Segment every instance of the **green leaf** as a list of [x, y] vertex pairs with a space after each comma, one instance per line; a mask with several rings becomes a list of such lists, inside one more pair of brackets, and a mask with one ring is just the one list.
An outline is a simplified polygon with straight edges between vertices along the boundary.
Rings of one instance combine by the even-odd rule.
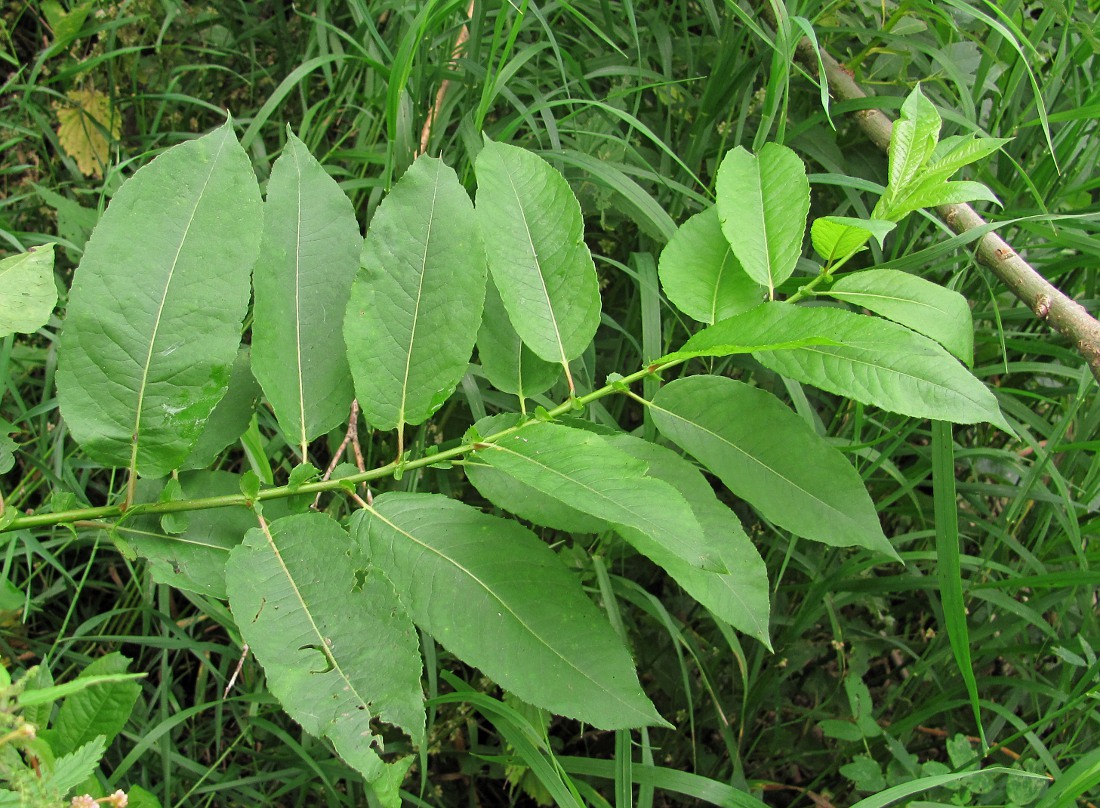
[[874, 219], [863, 219], [835, 216], [825, 216], [815, 219], [811, 227], [811, 241], [816, 252], [827, 263], [841, 260], [861, 249], [865, 243], [874, 237], [881, 247], [886, 235], [896, 227], [896, 222]]
[[[103, 738], [105, 744], [109, 744], [125, 726], [141, 691], [140, 685], [132, 681], [114, 681], [87, 688], [68, 696], [63, 702], [53, 727], [56, 731], [57, 744], [52, 747], [55, 754], [65, 754], [73, 751], [99, 737]], [[91, 677], [126, 673], [131, 660], [116, 651], [92, 662], [81, 673], [77, 680]]]
[[423, 743], [425, 721], [420, 678], [422, 670], [417, 635], [392, 584], [380, 570], [369, 567], [352, 539], [335, 521], [322, 513], [307, 513], [279, 519], [264, 528], [248, 531], [243, 544], [233, 549], [225, 571], [229, 602], [244, 639], [264, 668], [269, 687], [291, 717], [312, 735], [328, 738], [342, 758], [372, 782], [382, 776], [385, 767], [374, 748], [381, 749], [381, 739], [370, 726], [376, 717], [401, 728], [417, 743]]
[[947, 137], [937, 145], [924, 170], [922, 178], [926, 179], [936, 177], [942, 180], [947, 180], [963, 167], [992, 154], [1012, 140], [1008, 138], [999, 138], [977, 137], [971, 134]]
[[965, 298], [958, 293], [926, 280], [901, 271], [886, 269], [876, 269], [846, 275], [838, 280], [824, 294], [872, 311], [935, 340], [967, 365], [973, 365], [973, 324], [969, 306]]
[[886, 782], [880, 764], [868, 755], [857, 755], [851, 762], [840, 767], [839, 772], [854, 783], [858, 790], [868, 792], [877, 792], [886, 788]]
[[837, 345], [813, 345], [781, 351], [754, 352], [756, 359], [773, 371], [824, 390], [905, 415], [964, 423], [988, 422], [1011, 432], [992, 393], [938, 344], [895, 323], [830, 307], [800, 307], [774, 302], [761, 317], [761, 328], [794, 338], [825, 334]]
[[358, 400], [369, 423], [380, 430], [422, 423], [446, 401], [466, 372], [482, 315], [486, 273], [484, 254], [477, 232], [472, 203], [452, 170], [439, 159], [422, 156], [408, 169], [376, 211], [363, 248], [361, 268], [353, 285], [344, 330]]
[[937, 206], [982, 200], [1000, 204], [999, 200], [988, 187], [981, 183], [970, 181], [956, 181], [954, 182], [922, 182], [900, 200], [894, 210], [893, 217], [898, 218], [921, 208], [932, 208]]
[[180, 465], [180, 469], [205, 469], [212, 465], [223, 450], [242, 436], [248, 428], [262, 390], [252, 374], [249, 347], [242, 345], [231, 369], [227, 391], [212, 411], [197, 441], [188, 455]]
[[[535, 524], [570, 533], [598, 533], [612, 528], [606, 521], [578, 510], [565, 502], [489, 465], [478, 462], [468, 462], [463, 465], [467, 478], [480, 494], [496, 506]], [[493, 434], [515, 425], [520, 419], [517, 415], [504, 414], [481, 419], [473, 426], [478, 434]], [[560, 366], [552, 365], [556, 370], [560, 372]]]
[[676, 380], [661, 388], [649, 408], [660, 433], [697, 458], [734, 493], [751, 504], [768, 520], [803, 537], [836, 546], [858, 545], [892, 557], [897, 557], [880, 526], [876, 510], [858, 474], [843, 455], [819, 436], [799, 417], [769, 393], [724, 377], [698, 376]]
[[710, 484], [695, 466], [668, 448], [624, 434], [605, 439], [613, 446], [648, 464], [648, 476], [664, 481], [674, 487], [686, 500], [702, 528], [706, 544], [727, 569], [726, 574], [701, 570], [686, 563], [639, 531], [619, 526], [619, 531], [633, 530], [631, 543], [670, 574], [685, 591], [719, 618], [771, 647], [768, 630], [770, 606], [768, 577], [765, 564], [733, 512], [719, 501]]
[[521, 148], [487, 140], [476, 160], [477, 190], [477, 221], [484, 240], [489, 269], [515, 330], [536, 355], [547, 361], [560, 363], [565, 367], [585, 350], [599, 326], [601, 303], [594, 263], [583, 237], [583, 220], [579, 204], [564, 177], [541, 158]]
[[43, 202], [56, 211], [57, 227], [57, 235], [64, 241], [73, 246], [65, 248], [66, 255], [75, 263], [83, 252], [86, 241], [99, 219], [99, 212], [94, 208], [86, 208], [70, 198], [33, 183], [34, 189]]
[[713, 323], [755, 307], [763, 298], [763, 288], [745, 272], [722, 231], [717, 209], [712, 207], [691, 217], [680, 226], [659, 257], [659, 274], [662, 288], [670, 301], [682, 311], [700, 322]]
[[32, 248], [27, 252], [7, 257], [0, 261], [0, 338], [16, 333], [32, 333], [48, 322], [57, 302], [57, 290], [53, 276], [54, 245], [51, 243]]
[[107, 742], [102, 735], [93, 738], [68, 754], [60, 755], [54, 762], [49, 778], [48, 787], [65, 796], [90, 777], [95, 771], [106, 750]]
[[0, 418], [0, 474], [6, 473], [14, 467], [15, 461], [14, 453], [19, 448], [19, 444], [11, 439], [11, 435], [19, 431], [17, 427], [4, 419]]
[[706, 544], [701, 527], [684, 498], [668, 483], [646, 476], [646, 464], [611, 446], [599, 435], [551, 423], [536, 423], [495, 441], [477, 452], [476, 458], [579, 511], [615, 524], [634, 528], [691, 566], [721, 571], [725, 570], [714, 551]]
[[629, 654], [607, 622], [583, 592], [579, 583], [548, 547], [516, 522], [487, 515], [441, 495], [393, 492], [379, 497], [369, 511], [352, 516], [353, 529], [363, 546], [369, 546], [373, 563], [385, 570], [401, 593], [414, 621], [448, 649], [530, 704], [607, 729], [664, 724], [639, 686]]
[[898, 199], [907, 195], [936, 149], [942, 121], [934, 105], [925, 98], [918, 84], [903, 103], [899, 120], [894, 123], [889, 150], [888, 186], [871, 216], [878, 218], [895, 220], [900, 217], [889, 213]]
[[255, 295], [252, 335], [252, 369], [274, 411], [280, 427], [291, 446], [301, 447], [346, 421], [353, 396], [340, 316], [347, 308], [351, 285], [358, 269], [362, 238], [350, 200], [296, 136], [288, 130], [286, 147], [274, 165], [267, 186], [262, 240], [253, 280]]
[[[822, 306], [806, 307], [774, 302], [721, 322], [696, 334], [678, 351], [665, 359], [695, 356], [719, 356], [750, 351], [765, 366], [781, 374], [884, 409], [916, 417], [929, 417], [967, 424], [985, 421], [1009, 430], [992, 393], [938, 344], [897, 324], [836, 308]], [[750, 347], [754, 339], [761, 347]]]
[[478, 356], [483, 369], [490, 383], [498, 390], [525, 398], [546, 391], [556, 382], [562, 371], [561, 365], [543, 360], [524, 344], [508, 318], [507, 312], [494, 283], [491, 279], [487, 282], [484, 317], [477, 339]]
[[160, 477], [179, 465], [196, 442], [209, 415], [224, 394], [240, 340], [241, 323], [250, 297], [249, 275], [256, 256], [262, 215], [258, 188], [249, 161], [228, 123], [207, 136], [175, 146], [141, 169], [120, 188], [93, 233], [74, 279], [59, 351], [57, 382], [61, 410], [73, 435], [90, 457], [107, 465], [128, 465], [144, 476]]
[[774, 143], [766, 143], [755, 157], [741, 146], [731, 150], [721, 162], [716, 181], [717, 208], [723, 232], [745, 271], [751, 278], [768, 289], [770, 297], [776, 286], [791, 275], [801, 253], [810, 201], [809, 183], [802, 161], [790, 148]]

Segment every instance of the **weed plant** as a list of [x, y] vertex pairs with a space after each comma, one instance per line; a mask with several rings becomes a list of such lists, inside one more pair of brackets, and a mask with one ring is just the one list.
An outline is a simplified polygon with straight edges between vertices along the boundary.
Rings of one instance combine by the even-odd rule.
[[[1100, 799], [1100, 611], [1097, 600], [1100, 518], [1100, 400], [1084, 362], [971, 259], [972, 239], [953, 237], [931, 214], [905, 218], [886, 243], [856, 257], [853, 264], [907, 270], [962, 293], [974, 309], [976, 375], [993, 388], [1019, 439], [987, 426], [958, 426], [948, 435], [957, 485], [962, 584], [973, 681], [969, 685], [946, 634], [936, 547], [933, 430], [928, 422], [894, 415], [789, 382], [742, 357], [706, 360], [708, 372], [738, 377], [749, 371], [853, 460], [905, 565], [876, 566], [869, 553], [806, 543], [742, 510], [738, 512], [766, 562], [771, 586], [773, 652], [715, 620], [657, 567], [617, 545], [580, 547], [569, 556], [613, 624], [630, 642], [647, 691], [680, 729], [606, 733], [517, 704], [426, 637], [429, 742], [403, 789], [409, 805], [534, 805], [550, 800], [532, 771], [547, 759], [516, 741], [516, 725], [545, 734], [561, 775], [589, 805], [743, 804], [749, 790], [769, 806], [850, 805], [893, 784], [976, 767], [1011, 766], [1058, 779], [1072, 771], [1077, 787], [1044, 805], [1089, 805]], [[133, 2], [0, 4], [0, 234], [7, 252], [58, 241], [59, 314], [35, 334], [0, 339], [0, 417], [14, 425], [14, 463], [0, 477], [4, 502], [26, 511], [100, 505], [125, 482], [84, 458], [58, 417], [55, 349], [68, 281], [92, 226], [123, 179], [166, 148], [222, 124], [228, 108], [263, 183], [288, 123], [349, 195], [362, 226], [419, 152], [442, 156], [469, 187], [481, 134], [536, 150], [566, 175], [582, 203], [603, 297], [604, 322], [583, 362], [590, 382], [674, 350], [695, 330], [661, 295], [654, 262], [675, 226], [713, 200], [717, 164], [730, 148], [779, 141], [799, 152], [811, 171], [813, 213], [866, 217], [886, 175], [886, 158], [852, 123], [861, 103], [824, 103], [816, 79], [792, 59], [797, 24], [787, 42], [747, 2], [517, 2], [458, 2]], [[9, 667], [48, 666], [55, 681], [69, 681], [106, 652], [121, 651], [145, 675], [134, 711], [102, 762], [102, 793], [140, 786], [166, 806], [362, 806], [370, 800], [357, 773], [286, 717], [247, 657], [224, 602], [156, 584], [145, 564], [118, 553], [100, 524], [81, 523], [1, 535], [0, 653]], [[1013, 138], [1002, 150], [970, 170], [1004, 202], [985, 211], [1019, 252], [1060, 289], [1097, 311], [1100, 116], [1096, 3], [788, 3], [874, 97], [870, 104], [894, 114], [917, 81], [945, 118], [945, 133]], [[102, 94], [119, 118], [119, 133], [91, 171], [60, 141], [58, 115], [89, 90]], [[408, 430], [413, 448], [456, 440], [471, 420], [511, 408], [474, 367], [430, 427]], [[263, 408], [223, 469], [285, 476], [299, 459]], [[1033, 805], [1050, 797], [992, 775], [925, 791], [926, 804]], [[653, 426], [631, 399], [616, 396], [586, 414], [651, 437]], [[425, 468], [393, 486], [477, 496], [446, 475]], [[398, 451], [391, 436], [362, 436], [367, 468], [387, 463]], [[327, 461], [344, 436], [338, 429], [313, 447]], [[796, 273], [783, 290], [791, 294], [810, 277]]]

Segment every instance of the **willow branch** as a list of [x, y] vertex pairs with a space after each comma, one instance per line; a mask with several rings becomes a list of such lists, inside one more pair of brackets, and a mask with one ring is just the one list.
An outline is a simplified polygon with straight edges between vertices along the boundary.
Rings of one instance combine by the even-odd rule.
[[[1029, 307], [1035, 316], [1072, 341], [1089, 366], [1094, 377], [1100, 382], [1100, 323], [1081, 305], [1051, 284], [996, 233], [990, 232], [979, 240], [976, 252], [979, 262], [990, 269], [1015, 296]], [[809, 39], [802, 39], [797, 48], [798, 58], [815, 75], [818, 71], [819, 57], [832, 95], [841, 100], [866, 99], [867, 94], [844, 67], [824, 51], [818, 52]], [[866, 109], [856, 113], [858, 125], [873, 143], [883, 150], [888, 150], [894, 123], [880, 110]], [[987, 224], [970, 205], [964, 203], [939, 206], [936, 211], [952, 231], [959, 235]]]

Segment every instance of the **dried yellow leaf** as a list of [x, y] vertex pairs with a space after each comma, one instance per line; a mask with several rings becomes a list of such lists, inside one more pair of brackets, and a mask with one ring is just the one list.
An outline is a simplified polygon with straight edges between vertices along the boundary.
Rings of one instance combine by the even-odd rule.
[[58, 128], [58, 137], [60, 145], [76, 162], [78, 169], [86, 176], [102, 177], [102, 167], [108, 162], [110, 142], [105, 134], [110, 133], [110, 140], [118, 140], [121, 130], [121, 122], [107, 95], [95, 90], [74, 90], [66, 93], [71, 105], [57, 106]]

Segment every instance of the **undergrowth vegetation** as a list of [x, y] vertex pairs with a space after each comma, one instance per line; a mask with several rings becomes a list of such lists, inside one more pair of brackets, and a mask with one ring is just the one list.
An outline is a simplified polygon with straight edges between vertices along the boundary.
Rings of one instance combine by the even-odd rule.
[[[126, 792], [131, 806], [484, 805], [950, 805], [1085, 806], [1100, 800], [1100, 481], [1098, 385], [1081, 357], [973, 259], [975, 234], [956, 236], [929, 211], [890, 209], [891, 161], [855, 124], [863, 108], [944, 122], [940, 140], [965, 135], [989, 146], [955, 175], [1003, 237], [1052, 283], [1095, 313], [1100, 296], [1099, 14], [1095, 3], [941, 3], [553, 2], [135, 2], [0, 3], [0, 236], [4, 256], [53, 247], [58, 303], [46, 325], [0, 339], [0, 658], [14, 683], [0, 679], [0, 785], [54, 805]], [[482, 224], [487, 260], [462, 210], [482, 217], [494, 160], [563, 175], [579, 204], [598, 308], [573, 314], [596, 332], [559, 351], [565, 367], [528, 354], [527, 396], [500, 383], [491, 346], [537, 343], [491, 285], [473, 362], [429, 392], [419, 414], [372, 400], [369, 362], [346, 373], [364, 410], [348, 442], [347, 406], [315, 431], [295, 429], [257, 355], [267, 321], [259, 278], [243, 324], [256, 370], [230, 389], [248, 413], [226, 445], [204, 446], [206, 477], [169, 474], [179, 462], [114, 459], [73, 399], [75, 335], [93, 316], [72, 280], [93, 229], [136, 171], [204, 135], [238, 142], [271, 206], [282, 159], [316, 159], [338, 187], [367, 242], [364, 267], [387, 249], [419, 207], [399, 191], [443, 164], [453, 169], [455, 263], [502, 286], [489, 240], [507, 229], [505, 214]], [[174, 513], [174, 504], [230, 494], [250, 504], [270, 494], [263, 520], [314, 506], [345, 524], [377, 553], [379, 522], [431, 494], [451, 498], [455, 524], [517, 512], [567, 575], [634, 660], [645, 719], [632, 722], [540, 702], [539, 684], [515, 683], [417, 618], [425, 726], [402, 735], [375, 722], [394, 773], [372, 786], [338, 739], [295, 715], [270, 655], [248, 629], [246, 573], [273, 534], [243, 507]], [[706, 327], [752, 306], [697, 310], [669, 273], [666, 246], [692, 217], [737, 218], [722, 183], [790, 155], [806, 165], [808, 219], [873, 222], [853, 247], [830, 254], [818, 226], [779, 271], [753, 277], [723, 298], [851, 305], [908, 323], [829, 284], [858, 270], [895, 270], [951, 290], [967, 307], [938, 338], [988, 402], [978, 415], [914, 409], [799, 375], [774, 345]], [[734, 569], [730, 559], [661, 561], [597, 504], [552, 519], [538, 513], [538, 477], [510, 504], [479, 475], [522, 472], [491, 461], [522, 414], [531, 440], [572, 438], [648, 461], [633, 509], [662, 518], [658, 468], [701, 468], [725, 512], [736, 514], [767, 570], [763, 630], [724, 616], [683, 581]], [[663, 414], [703, 402], [726, 428], [725, 394], [757, 418], [774, 403], [796, 424], [774, 438], [840, 458], [876, 511], [881, 532], [825, 539], [793, 518], [802, 510], [737, 489], [737, 473], [671, 427]], [[250, 548], [208, 578], [140, 544], [140, 534], [223, 536], [228, 525]], [[848, 68], [872, 99], [832, 101], [795, 50], [807, 34]], [[343, 339], [377, 344], [379, 325], [343, 323]], [[274, 256], [280, 234], [252, 229], [261, 255]], [[161, 514], [119, 518], [133, 503], [159, 503]], [[334, 478], [355, 478], [348, 486], [317, 482], [331, 462]], [[818, 333], [789, 348], [831, 344]], [[102, 245], [88, 264], [110, 265]], [[803, 240], [807, 213], [791, 225]]]

